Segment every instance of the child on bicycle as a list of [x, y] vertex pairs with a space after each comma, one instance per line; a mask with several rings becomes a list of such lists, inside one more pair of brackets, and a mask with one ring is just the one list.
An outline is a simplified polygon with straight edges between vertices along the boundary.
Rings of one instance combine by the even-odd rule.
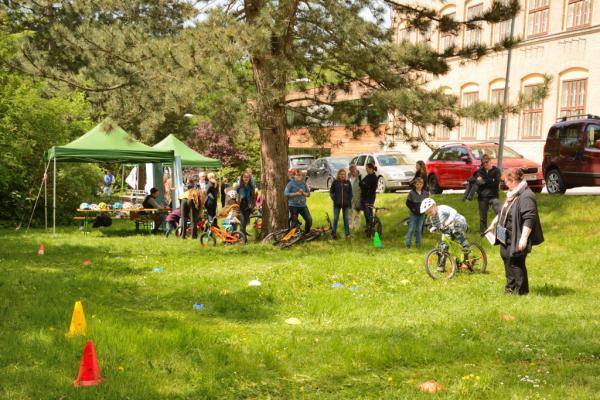
[[312, 225], [312, 218], [307, 206], [306, 205], [306, 198], [310, 196], [310, 190], [306, 184], [302, 172], [296, 169], [293, 173], [293, 179], [288, 182], [284, 191], [284, 195], [288, 200], [288, 207], [293, 220], [297, 220], [298, 215], [302, 216], [305, 222], [305, 227], [304, 234], [309, 233]]
[[[430, 229], [431, 233], [437, 230], [449, 234], [452, 240], [460, 244], [466, 259], [471, 250], [471, 246], [466, 237], [466, 233], [468, 226], [466, 219], [453, 208], [445, 205], [436, 205], [435, 199], [427, 198], [421, 202], [420, 212], [425, 214], [430, 218], [432, 225]], [[438, 268], [438, 272], [444, 272], [443, 266]]]

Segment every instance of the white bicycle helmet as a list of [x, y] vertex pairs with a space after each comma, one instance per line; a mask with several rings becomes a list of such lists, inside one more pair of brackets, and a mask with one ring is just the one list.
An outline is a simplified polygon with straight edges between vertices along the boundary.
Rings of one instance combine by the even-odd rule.
[[230, 190], [227, 194], [227, 196], [229, 199], [236, 200], [237, 198], [237, 192], [234, 190]]
[[431, 198], [425, 198], [421, 203], [420, 209], [420, 213], [423, 214], [433, 206], [436, 205], [436, 201]]

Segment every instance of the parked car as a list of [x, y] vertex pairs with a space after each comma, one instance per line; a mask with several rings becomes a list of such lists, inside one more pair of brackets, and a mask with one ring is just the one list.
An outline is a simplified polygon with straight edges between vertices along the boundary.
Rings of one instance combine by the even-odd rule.
[[380, 153], [374, 153], [362, 154], [352, 159], [350, 165], [355, 165], [362, 176], [366, 174], [365, 164], [372, 163], [377, 167], [378, 185], [377, 192], [394, 191], [400, 189], [408, 189], [410, 182], [414, 176], [415, 172], [415, 162], [402, 154], [397, 152], [382, 152]]
[[302, 155], [292, 155], [288, 156], [288, 174], [292, 169], [297, 169], [303, 172], [306, 172], [311, 163], [315, 160], [315, 156], [308, 154]]
[[573, 119], [564, 118], [550, 128], [544, 148], [543, 171], [546, 181], [548, 192], [552, 194], [562, 194], [569, 188], [581, 186], [600, 186], [600, 116], [588, 115], [584, 117], [577, 116]]
[[336, 177], [337, 173], [340, 169], [348, 169], [352, 157], [323, 157], [314, 161], [308, 169], [307, 174], [307, 183], [311, 189], [329, 189], [333, 181]]
[[[499, 145], [495, 143], [480, 143], [478, 144], [451, 144], [438, 148], [427, 160], [426, 165], [430, 192], [438, 194], [447, 189], [464, 189], [467, 181], [481, 165], [481, 159], [484, 154], [490, 155], [493, 164], [497, 166], [497, 161]], [[503, 159], [503, 168], [522, 168], [529, 186], [534, 192], [541, 192], [544, 186], [544, 180], [541, 165], [533, 161], [526, 159], [508, 146], [504, 146]]]

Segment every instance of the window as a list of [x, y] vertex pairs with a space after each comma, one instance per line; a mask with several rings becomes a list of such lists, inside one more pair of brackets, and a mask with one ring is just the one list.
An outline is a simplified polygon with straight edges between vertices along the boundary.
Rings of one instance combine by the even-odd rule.
[[[536, 138], [541, 137], [542, 131], [543, 104], [543, 100], [541, 99], [523, 110], [522, 123], [522, 138]], [[524, 88], [524, 96], [531, 96], [534, 90], [543, 85], [531, 85]]]
[[368, 156], [367, 160], [366, 161], [367, 164], [371, 163], [371, 164], [375, 165], [375, 161], [373, 157], [372, 156]]
[[447, 127], [443, 125], [436, 125], [434, 128], [434, 136], [435, 140], [449, 140], [450, 138], [451, 130]]
[[[455, 37], [452, 33], [444, 32], [445, 33], [441, 33], [440, 40], [440, 52], [444, 52], [445, 51], [449, 48], [453, 46], [455, 46]], [[451, 19], [454, 20], [456, 19], [456, 13], [451, 13], [445, 16]]]
[[359, 166], [364, 166], [366, 157], [366, 155], [361, 155], [360, 157], [359, 155], [357, 162], [356, 160], [356, 165]]
[[495, 44], [503, 42], [507, 38], [508, 38], [510, 34], [511, 20], [500, 22], [493, 25], [493, 32], [492, 43]]
[[[476, 122], [472, 119], [468, 118], [464, 118], [462, 122], [461, 133], [462, 138], [476, 138], [477, 134], [477, 126]], [[474, 104], [478, 99], [478, 92], [471, 92], [467, 93], [464, 93], [462, 99], [462, 107], [466, 108]]]
[[568, 0], [567, 11], [566, 25], [567, 29], [571, 29], [580, 27], [588, 25], [590, 22], [591, 0]]
[[566, 116], [581, 115], [585, 113], [586, 94], [587, 84], [587, 79], [580, 79], [576, 80], [562, 81], [561, 94], [560, 116], [562, 117]]
[[419, 30], [417, 32], [417, 43], [429, 43], [431, 40], [432, 35], [432, 31], [430, 30], [425, 31]]
[[411, 31], [409, 29], [405, 28], [399, 30], [399, 42], [410, 42]]
[[[501, 120], [503, 119], [500, 117], [495, 120], [490, 122], [488, 126], [488, 138], [496, 138], [500, 136]], [[503, 104], [504, 100], [504, 89], [493, 89], [491, 92], [491, 98], [490, 100], [491, 104]]]
[[560, 142], [561, 146], [566, 147], [577, 147], [581, 125], [577, 124], [578, 125], [573, 125], [566, 128], [561, 131]]
[[600, 125], [588, 125], [587, 129], [586, 130], [586, 148], [595, 148], [595, 145], [596, 141], [600, 140]]
[[[478, 45], [481, 43], [482, 27], [482, 22], [475, 22], [479, 28], [470, 29], [466, 30], [465, 35], [465, 41], [464, 43], [466, 47]], [[467, 19], [468, 21], [483, 14], [483, 4], [479, 4], [468, 8], [467, 11]]]
[[549, 8], [550, 0], [529, 0], [528, 3], [528, 29], [527, 27], [528, 36], [532, 36], [544, 34], [548, 32]]
[[443, 149], [440, 149], [433, 154], [430, 159], [432, 161], [443, 160], [445, 156], [446, 149], [442, 148]]

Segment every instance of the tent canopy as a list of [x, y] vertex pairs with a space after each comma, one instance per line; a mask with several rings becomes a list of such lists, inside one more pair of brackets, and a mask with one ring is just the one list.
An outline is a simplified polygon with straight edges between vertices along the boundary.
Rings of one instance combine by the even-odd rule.
[[56, 158], [57, 161], [70, 162], [126, 162], [139, 163], [172, 162], [175, 158], [173, 151], [167, 151], [156, 149], [136, 141], [113, 121], [107, 118], [91, 130], [79, 138], [64, 146], [54, 146], [48, 152], [48, 159]]
[[181, 159], [182, 166], [213, 168], [220, 168], [221, 164], [219, 160], [207, 157], [199, 154], [177, 138], [172, 133], [160, 142], [153, 146], [154, 149], [166, 150], [170, 150], [174, 151], [175, 156], [179, 156]]

